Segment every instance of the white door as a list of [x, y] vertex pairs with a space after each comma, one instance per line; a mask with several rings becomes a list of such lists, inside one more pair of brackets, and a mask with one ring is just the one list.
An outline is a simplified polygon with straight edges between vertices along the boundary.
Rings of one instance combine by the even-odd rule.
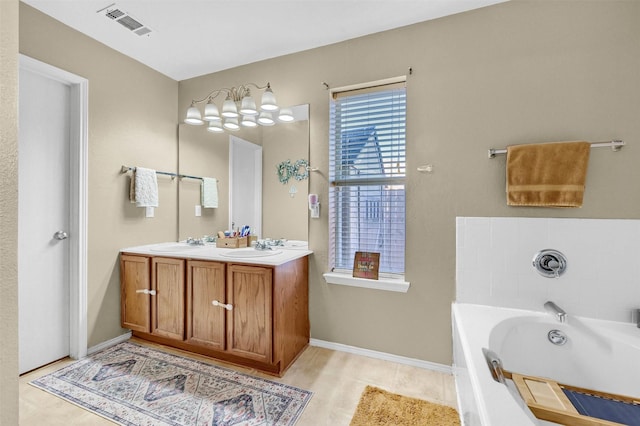
[[22, 373], [70, 355], [70, 239], [77, 238], [70, 230], [70, 86], [41, 74], [21, 69], [19, 83], [19, 217], [18, 266], [19, 288], [19, 369]]
[[253, 235], [261, 236], [262, 214], [262, 147], [258, 145], [234, 136], [230, 136], [229, 162], [230, 174], [230, 210], [229, 214], [230, 228], [233, 224], [241, 229], [245, 224], [251, 226]]

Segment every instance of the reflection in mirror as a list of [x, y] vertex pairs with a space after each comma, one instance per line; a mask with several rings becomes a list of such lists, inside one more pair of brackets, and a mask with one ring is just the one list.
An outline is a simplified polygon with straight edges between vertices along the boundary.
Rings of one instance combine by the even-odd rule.
[[[294, 176], [285, 183], [281, 182], [278, 172], [278, 165], [287, 161], [292, 165], [301, 160], [306, 161], [309, 157], [309, 136], [308, 105], [301, 105], [292, 108], [297, 121], [272, 126], [241, 130], [233, 133], [212, 134], [200, 126], [179, 125], [178, 166], [180, 174], [216, 178], [218, 182], [218, 208], [201, 208], [201, 180], [182, 178], [179, 183], [178, 200], [178, 234], [180, 240], [207, 235], [214, 235], [229, 228], [233, 220], [230, 215], [230, 199], [243, 199], [242, 189], [231, 195], [231, 184], [234, 167], [230, 166], [230, 139], [240, 139], [262, 147], [262, 173], [258, 176], [262, 181], [262, 221], [260, 238], [282, 238], [298, 240], [308, 240], [308, 178], [303, 178], [302, 166], [299, 170], [298, 179]], [[235, 222], [236, 227], [247, 225], [257, 228], [260, 224]], [[246, 159], [247, 163], [253, 164], [253, 159]]]
[[262, 175], [263, 147], [235, 136], [229, 135], [229, 180], [230, 184], [229, 203], [229, 213], [230, 223], [226, 229], [234, 229], [247, 225], [251, 227], [251, 232], [255, 235], [262, 236]]
[[309, 105], [303, 105], [292, 108], [296, 121], [290, 123], [264, 128], [263, 136], [263, 236], [273, 238], [283, 238], [291, 240], [308, 240], [308, 197], [309, 179], [301, 175], [292, 177], [284, 184], [279, 180], [278, 165], [288, 162], [294, 164], [301, 159], [308, 163], [309, 155]]

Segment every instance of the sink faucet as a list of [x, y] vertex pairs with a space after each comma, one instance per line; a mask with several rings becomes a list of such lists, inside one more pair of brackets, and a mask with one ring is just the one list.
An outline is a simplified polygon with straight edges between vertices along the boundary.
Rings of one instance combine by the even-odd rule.
[[272, 250], [272, 248], [270, 244], [268, 244], [268, 242], [264, 240], [257, 240], [254, 247], [257, 250]]
[[555, 303], [551, 301], [547, 301], [544, 305], [545, 310], [555, 315], [558, 321], [562, 323], [566, 322], [566, 312], [555, 304]]
[[198, 239], [190, 237], [188, 237], [186, 241], [186, 243], [193, 246], [200, 245], [204, 245], [204, 241], [202, 239]]

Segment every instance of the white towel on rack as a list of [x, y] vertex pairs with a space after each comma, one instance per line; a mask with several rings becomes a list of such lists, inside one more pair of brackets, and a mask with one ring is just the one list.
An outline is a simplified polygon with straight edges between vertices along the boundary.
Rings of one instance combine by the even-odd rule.
[[158, 207], [159, 203], [158, 196], [158, 189], [156, 171], [152, 169], [148, 169], [137, 166], [135, 176], [135, 199], [137, 207]]
[[201, 203], [204, 208], [218, 208], [218, 198], [217, 179], [207, 177], [203, 177], [201, 185]]

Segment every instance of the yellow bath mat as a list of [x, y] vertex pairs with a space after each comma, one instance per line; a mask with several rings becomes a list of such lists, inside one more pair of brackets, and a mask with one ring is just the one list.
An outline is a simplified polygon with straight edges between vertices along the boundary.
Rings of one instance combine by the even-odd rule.
[[367, 386], [362, 395], [350, 425], [355, 426], [422, 426], [460, 426], [459, 413], [454, 408], [388, 392], [377, 387]]

